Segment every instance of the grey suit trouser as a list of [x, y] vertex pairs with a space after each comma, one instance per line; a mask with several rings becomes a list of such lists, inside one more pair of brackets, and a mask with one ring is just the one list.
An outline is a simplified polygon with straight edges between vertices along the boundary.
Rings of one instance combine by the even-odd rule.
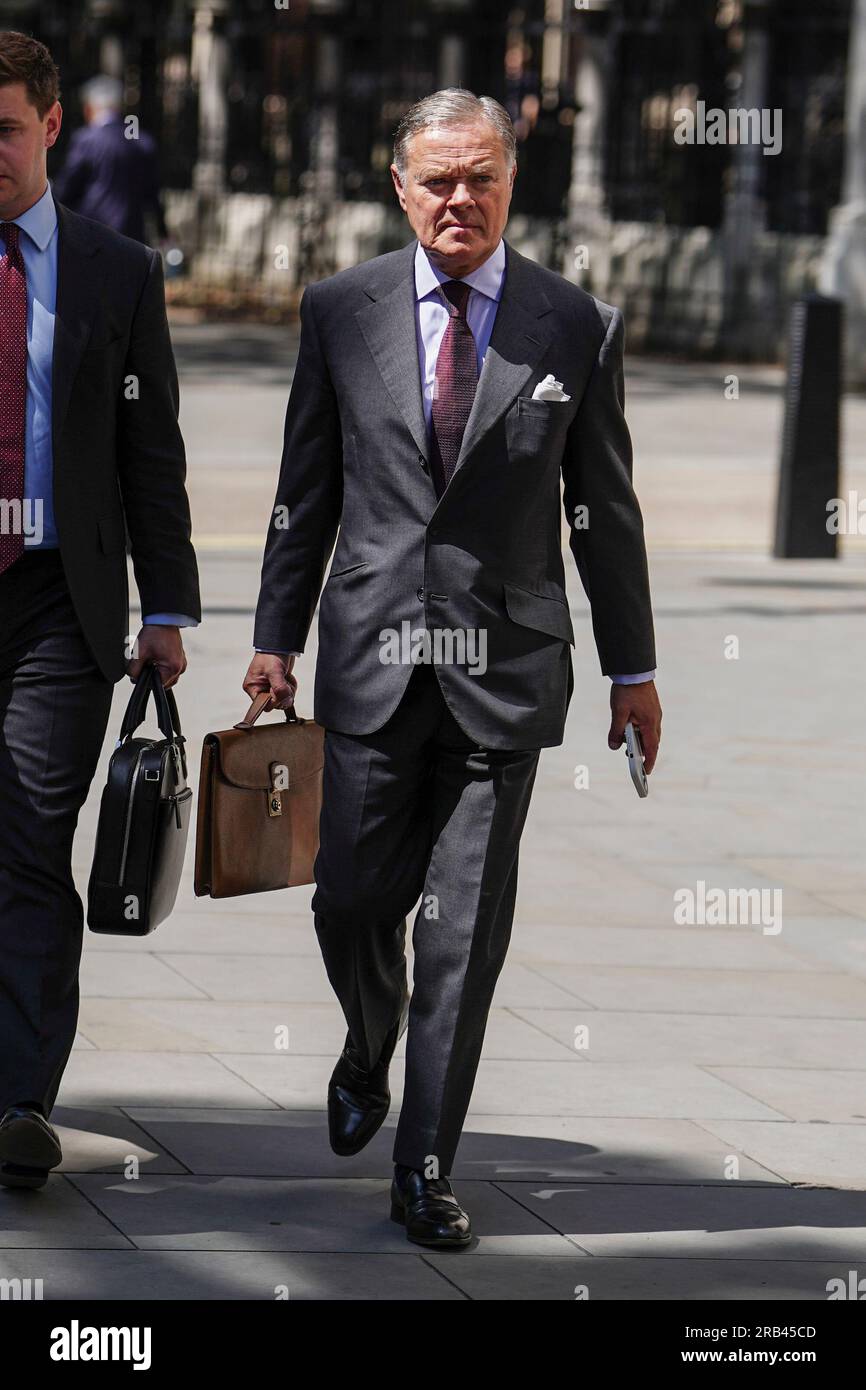
[[113, 687], [96, 666], [84, 640], [67, 587], [58, 549], [27, 552], [0, 576], [0, 1113], [13, 1102], [39, 1102], [47, 1116], [52, 1107], [75, 1035], [78, 1011], [78, 976], [83, 930], [83, 910], [71, 873], [72, 844], [78, 816], [94, 775], [110, 712]]
[[484, 750], [466, 736], [446, 706], [433, 665], [417, 665], [397, 710], [380, 731], [367, 735], [349, 735], [326, 729], [323, 800], [313, 902], [316, 929], [328, 974], [343, 1009], [351, 1038], [367, 1068], [375, 1064], [404, 1004], [406, 985], [405, 935], [407, 915], [421, 897], [413, 928], [414, 984], [408, 1023], [404, 1096], [393, 1152], [394, 1162], [430, 1171], [434, 1159], [441, 1177], [449, 1174], [470, 1100], [492, 997], [510, 939], [517, 883], [518, 851], [538, 764], [539, 750]]

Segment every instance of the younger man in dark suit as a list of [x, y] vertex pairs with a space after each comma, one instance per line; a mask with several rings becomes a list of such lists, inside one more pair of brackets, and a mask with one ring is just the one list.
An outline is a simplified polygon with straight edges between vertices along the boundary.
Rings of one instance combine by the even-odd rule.
[[[0, 1184], [40, 1188], [62, 1153], [48, 1120], [75, 1035], [83, 913], [70, 868], [76, 822], [95, 772], [109, 716], [113, 686], [126, 672], [135, 681], [146, 663], [156, 664], [166, 685], [174, 684], [187, 665], [178, 627], [200, 621], [198, 578], [185, 485], [185, 455], [177, 420], [177, 382], [166, 318], [159, 254], [55, 203], [46, 178], [46, 159], [62, 125], [57, 70], [46, 47], [25, 35], [0, 31]], [[127, 531], [144, 618], [135, 647], [128, 641]]]

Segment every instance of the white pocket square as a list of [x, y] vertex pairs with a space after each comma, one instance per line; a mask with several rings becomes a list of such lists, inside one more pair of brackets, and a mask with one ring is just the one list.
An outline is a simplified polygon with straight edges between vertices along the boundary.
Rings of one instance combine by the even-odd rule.
[[532, 399], [537, 400], [560, 402], [570, 401], [571, 397], [562, 391], [562, 381], [556, 381], [552, 374], [548, 374], [534, 389]]

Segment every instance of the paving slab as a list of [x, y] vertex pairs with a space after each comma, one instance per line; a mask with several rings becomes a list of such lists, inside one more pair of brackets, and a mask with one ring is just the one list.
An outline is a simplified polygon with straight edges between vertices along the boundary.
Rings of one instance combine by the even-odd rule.
[[196, 994], [220, 1000], [289, 1001], [312, 1003], [332, 1003], [333, 995], [321, 958], [310, 956], [219, 954], [173, 952], [165, 961], [170, 961], [171, 968], [194, 987]]
[[674, 1258], [839, 1260], [846, 1263], [866, 1260], [866, 1193], [799, 1188], [741, 1186], [734, 1180], [725, 1187], [603, 1186], [502, 1182], [500, 1188], [594, 1256], [662, 1256]]
[[789, 1183], [805, 1183], [866, 1191], [866, 1125], [818, 1123], [769, 1123], [758, 1121], [725, 1121], [705, 1118], [696, 1122], [726, 1143], [778, 1173]]
[[727, 1114], [756, 1119], [783, 1118], [779, 1113], [732, 1086], [723, 1085], [708, 1072], [689, 1064], [652, 1066], [641, 1063], [597, 1062], [590, 1066], [574, 1066], [567, 1062], [502, 1062], [482, 1057], [470, 1107], [473, 1114], [506, 1113], [689, 1118], [705, 1115], [716, 1117]]
[[811, 1018], [807, 1029], [799, 1018], [712, 1014], [632, 1012], [599, 1009], [587, 1012], [578, 1005], [571, 1009], [519, 1009], [514, 1012], [567, 1046], [574, 1046], [576, 1029], [587, 1030], [577, 1035], [581, 1045], [579, 1055], [589, 1062], [632, 1061], [637, 1057], [644, 1063], [677, 1063], [686, 1055], [693, 1064], [703, 1066], [729, 1065], [828, 1068], [860, 1070], [866, 1062], [866, 1019]]
[[791, 1067], [711, 1067], [713, 1074], [768, 1104], [789, 1119], [814, 1123], [866, 1124], [866, 1070]]
[[[708, 1144], [709, 1131], [703, 1124], [687, 1120], [587, 1116], [481, 1115], [470, 1111], [455, 1161], [455, 1177], [483, 1177], [491, 1180], [526, 1179], [580, 1180], [595, 1183], [642, 1183], [727, 1184], [732, 1146], [713, 1134]], [[760, 1184], [785, 1182], [775, 1172], [738, 1151], [739, 1181]]]
[[591, 1317], [591, 1304], [600, 1300], [645, 1301], [785, 1301], [813, 1301], [826, 1299], [829, 1281], [848, 1275], [844, 1261], [674, 1258], [594, 1258], [590, 1261], [566, 1257], [540, 1259], [487, 1255], [470, 1262], [447, 1260], [442, 1254], [432, 1251], [427, 1259], [473, 1301], [552, 1301], [589, 1302], [586, 1316]]
[[43, 1188], [35, 1191], [0, 1187], [0, 1249], [16, 1253], [29, 1250], [41, 1250], [46, 1252], [42, 1260], [43, 1278], [47, 1278], [53, 1263], [53, 1251], [65, 1248], [76, 1249], [128, 1248], [131, 1243], [104, 1214], [100, 1212], [66, 1176], [52, 1172]]
[[179, 1105], [250, 1105], [256, 1108], [268, 1107], [268, 1098], [210, 1055], [130, 1051], [108, 1051], [93, 1049], [72, 1053], [59, 1098], [63, 1105], [81, 1107], [146, 1104], [170, 1100]]
[[82, 997], [192, 999], [207, 996], [168, 963], [161, 960], [149, 950], [138, 950], [131, 959], [130, 952], [101, 951], [83, 953], [80, 988]]
[[[228, 1177], [147, 1177], [133, 1183], [92, 1174], [69, 1178], [106, 1217], [140, 1249], [283, 1250], [397, 1253], [415, 1249], [407, 1243], [404, 1228], [389, 1219], [389, 1181], [364, 1179], [304, 1180]], [[546, 1221], [490, 1183], [463, 1182], [461, 1194], [477, 1220], [480, 1234], [467, 1253], [569, 1254], [575, 1247]]]
[[329, 1254], [253, 1251], [115, 1250], [51, 1251], [50, 1258], [31, 1250], [0, 1252], [0, 1278], [30, 1280], [32, 1290], [41, 1279], [41, 1296], [45, 1301], [98, 1300], [145, 1302], [150, 1301], [465, 1301], [468, 1296], [457, 1288], [445, 1269], [437, 1270], [420, 1254]]
[[[623, 965], [631, 968], [650, 967], [811, 972], [820, 967], [792, 953], [774, 937], [762, 935], [760, 927], [687, 927], [621, 926], [608, 923], [600, 926], [544, 926], [522, 932], [514, 944], [515, 957], [532, 966], [565, 965]], [[572, 969], [566, 978], [579, 989], [579, 981]], [[822, 968], [832, 972], [832, 965], [826, 964]]]
[[58, 1172], [110, 1172], [130, 1170], [132, 1159], [140, 1172], [179, 1173], [186, 1171], [183, 1164], [166, 1152], [150, 1134], [119, 1108], [77, 1108], [57, 1105], [52, 1112], [51, 1121], [61, 1142], [63, 1159]]
[[866, 1018], [866, 982], [841, 973], [788, 971], [672, 970], [642, 968], [546, 965], [542, 963], [534, 967], [543, 978], [555, 978], [563, 990], [573, 989], [575, 996], [599, 1009], [624, 1009], [653, 1012], [727, 1014], [812, 1018]]

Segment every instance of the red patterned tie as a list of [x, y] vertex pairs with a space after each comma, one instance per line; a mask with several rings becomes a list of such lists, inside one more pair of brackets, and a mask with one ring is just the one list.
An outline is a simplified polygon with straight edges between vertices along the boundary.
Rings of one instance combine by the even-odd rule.
[[471, 287], [460, 280], [452, 280], [440, 285], [451, 306], [451, 314], [440, 348], [437, 360], [431, 424], [431, 472], [438, 497], [450, 481], [456, 466], [464, 434], [475, 396], [478, 377], [476, 343], [466, 317], [466, 309]]
[[19, 227], [13, 223], [1, 222], [0, 229], [7, 250], [0, 261], [0, 499], [6, 503], [1, 516], [13, 529], [0, 524], [0, 573], [9, 568], [24, 551], [23, 525], [13, 525], [13, 519], [22, 519], [24, 484], [26, 391], [27, 377], [27, 310], [25, 265], [19, 244]]

